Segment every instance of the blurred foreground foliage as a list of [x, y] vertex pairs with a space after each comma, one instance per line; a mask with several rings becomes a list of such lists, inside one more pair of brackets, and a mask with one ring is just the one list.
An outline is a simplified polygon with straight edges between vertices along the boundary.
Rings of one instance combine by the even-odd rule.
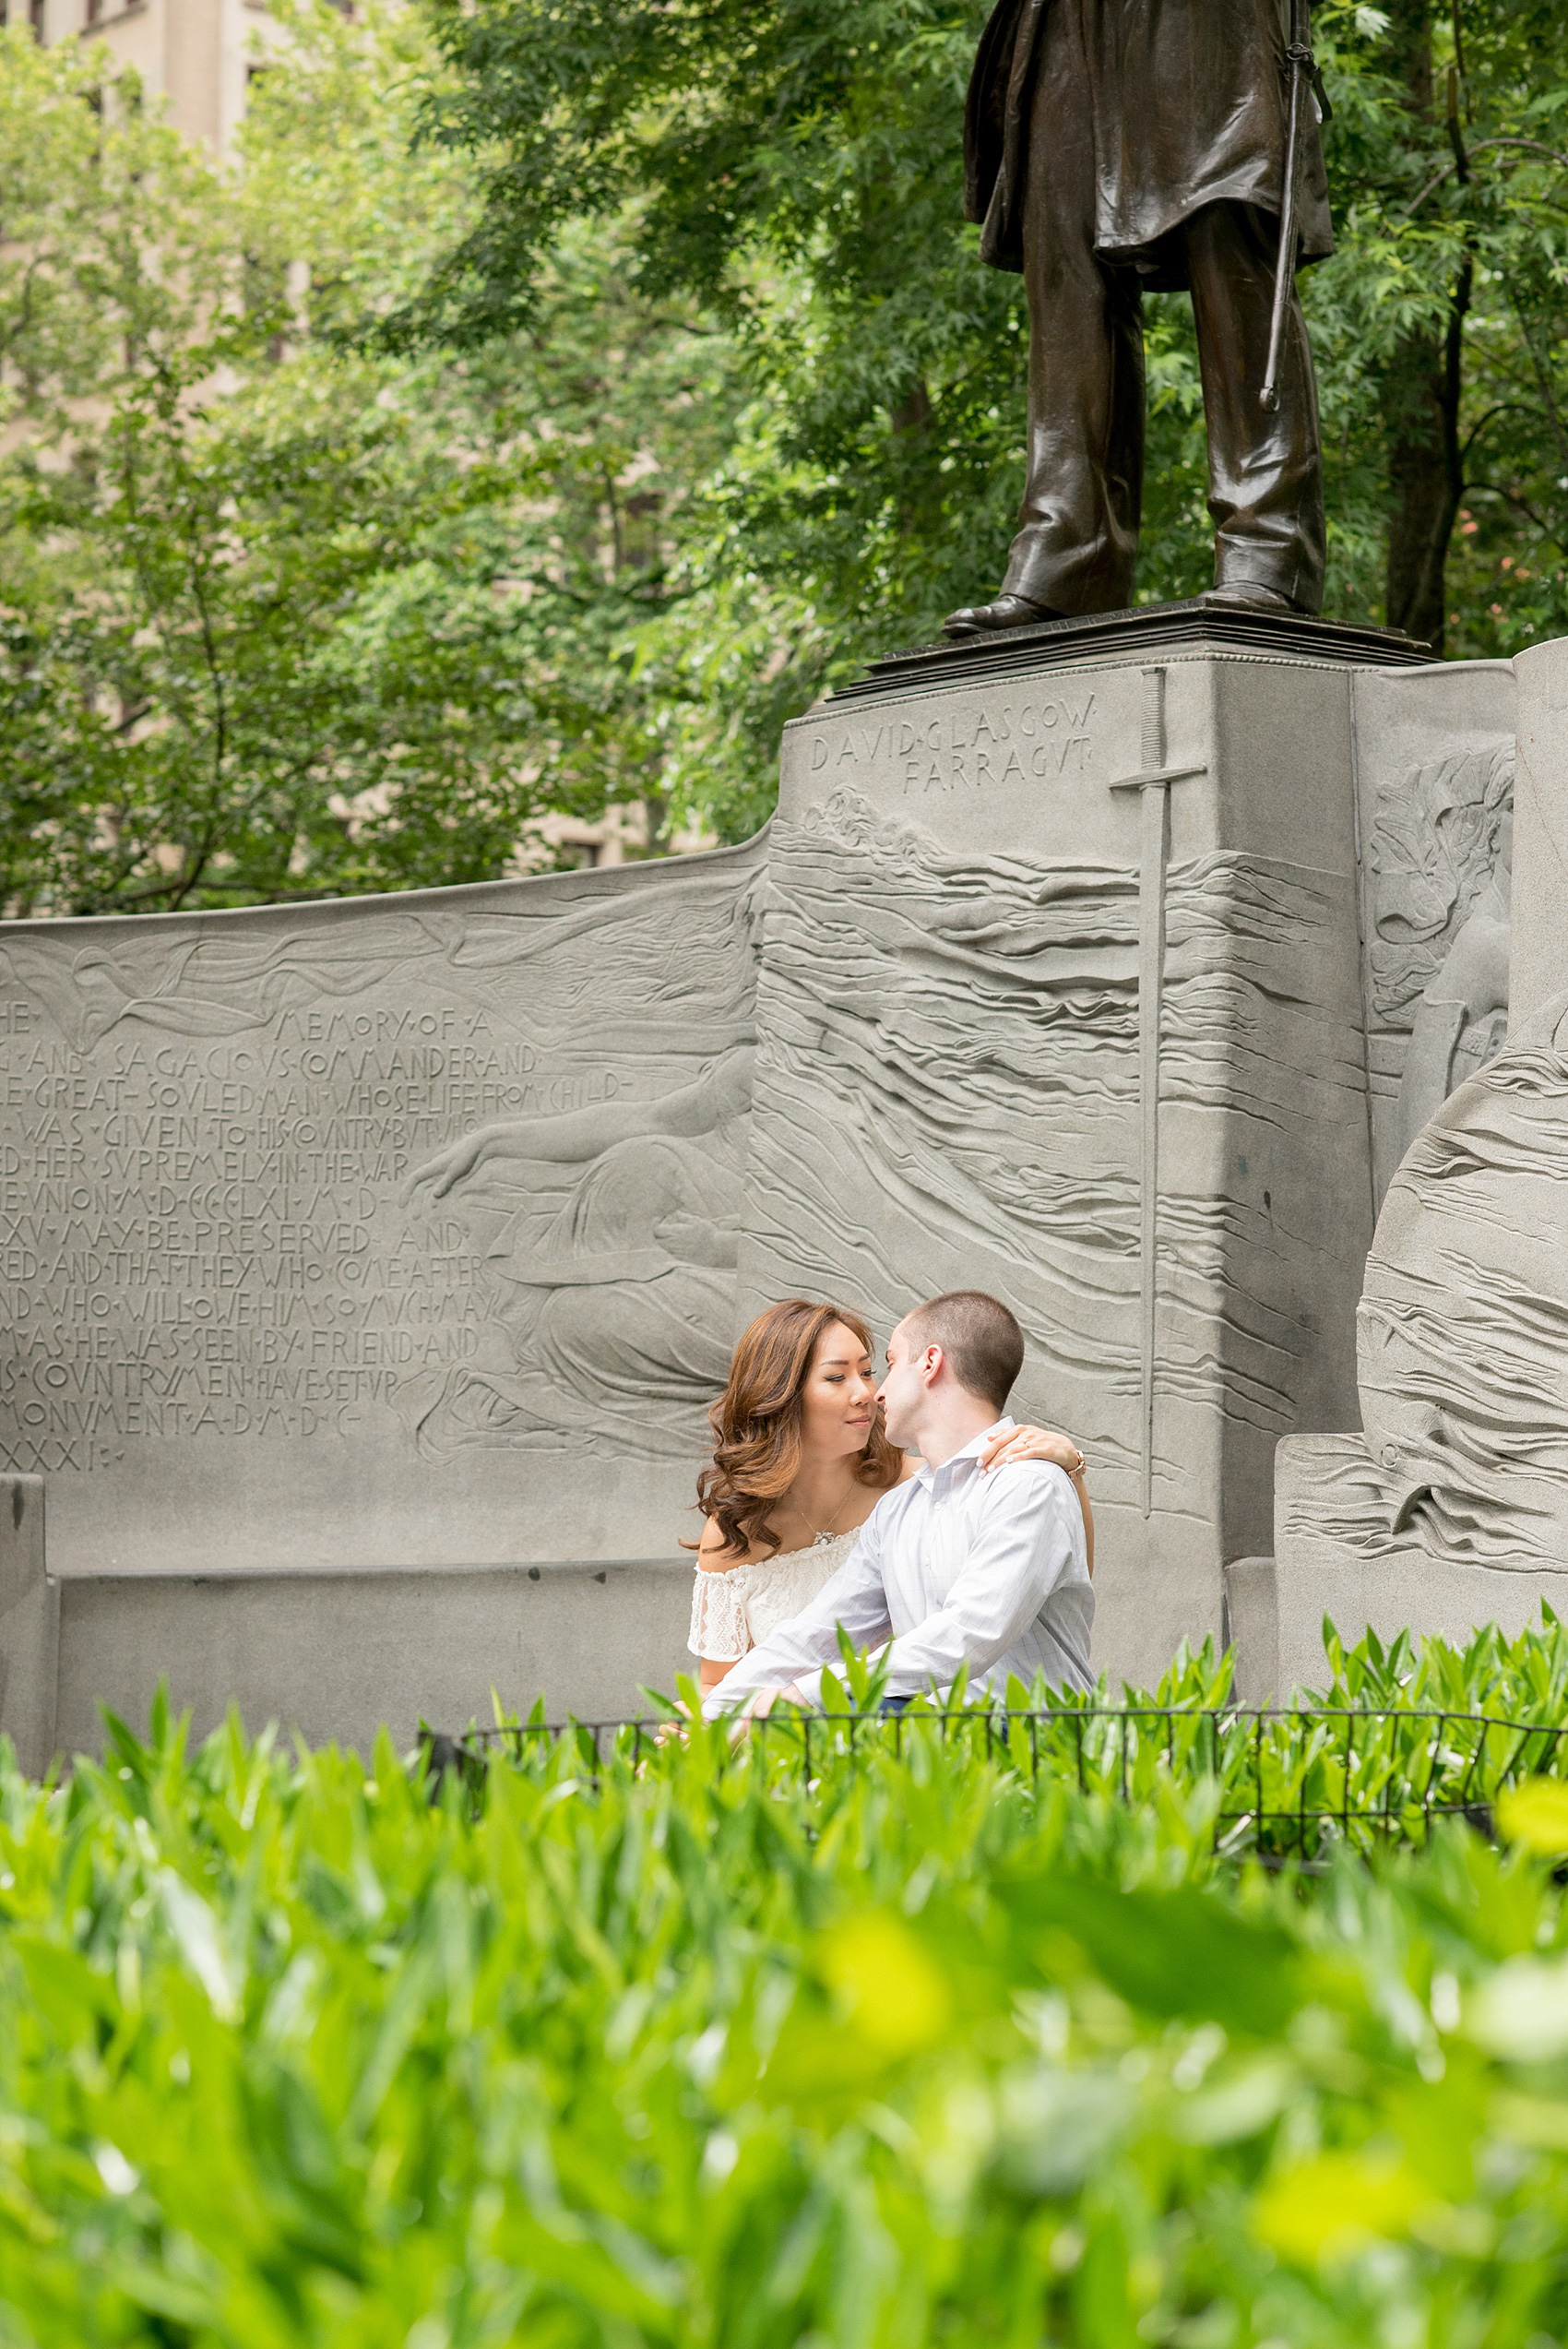
[[[1215, 1859], [1211, 1786], [1175, 1773], [1135, 1805], [1019, 1773], [909, 1716], [902, 1750], [849, 1755], [831, 1723], [813, 1788], [773, 1783], [763, 1754], [709, 1732], [592, 1767], [576, 1738], [487, 1774], [477, 1803], [453, 1774], [434, 1794], [382, 1735], [368, 1763], [334, 1749], [291, 1755], [232, 1723], [194, 1752], [160, 1701], [145, 1741], [113, 1723], [105, 1754], [51, 1790], [0, 1766], [0, 2340], [29, 2344], [693, 2344], [918, 2349], [918, 2344], [1509, 2344], [1560, 2338], [1568, 2320], [1568, 1933], [1550, 1859], [1568, 1841], [1559, 1782], [1526, 1784], [1503, 1815], [1511, 1849], [1447, 1825], [1426, 1850], [1301, 1877]], [[1336, 1682], [1373, 1701], [1425, 1675], [1561, 1693], [1562, 1636], [1551, 1626], [1532, 1643], [1479, 1642], [1468, 1657], [1363, 1648], [1339, 1659]], [[1161, 1695], [1213, 1698], [1213, 1657], [1185, 1663]]]

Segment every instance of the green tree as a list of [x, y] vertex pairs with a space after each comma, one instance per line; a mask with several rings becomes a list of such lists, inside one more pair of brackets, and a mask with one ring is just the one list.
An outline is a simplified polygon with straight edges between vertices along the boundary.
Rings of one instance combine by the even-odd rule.
[[[18, 31], [0, 44], [0, 180], [13, 194], [0, 283], [13, 448], [0, 471], [0, 591], [4, 596], [3, 886], [12, 912], [210, 903], [493, 867], [517, 835], [488, 752], [515, 686], [498, 694], [493, 613], [469, 613], [465, 662], [409, 665], [395, 626], [381, 628], [390, 657], [354, 669], [392, 575], [435, 569], [485, 487], [439, 455], [411, 398], [289, 343], [305, 333], [262, 192], [232, 180], [145, 110], [133, 77], [110, 82], [101, 52], [38, 47]], [[384, 843], [353, 803], [381, 793]], [[457, 711], [440, 696], [463, 668]]]
[[[289, 42], [257, 81], [237, 175], [183, 147], [91, 48], [0, 41], [0, 901], [12, 912], [214, 904], [479, 877], [507, 870], [539, 814], [640, 801], [655, 850], [693, 819], [740, 838], [768, 812], [782, 721], [875, 652], [931, 635], [944, 611], [999, 578], [1023, 471], [1025, 318], [1019, 280], [983, 268], [959, 213], [961, 103], [984, 0], [487, 0], [361, 18], [279, 0]], [[1402, 624], [1454, 653], [1495, 654], [1568, 624], [1563, 260], [1568, 29], [1546, 0], [1319, 0], [1316, 30], [1336, 110], [1328, 142], [1340, 250], [1307, 278], [1331, 476], [1331, 610]], [[1148, 304], [1151, 448], [1139, 595], [1190, 594], [1208, 577], [1202, 407], [1186, 303]]]
[[[695, 299], [730, 331], [766, 411], [766, 450], [724, 483], [730, 559], [767, 585], [798, 590], [816, 629], [818, 675], [934, 626], [944, 609], [998, 578], [1022, 473], [1024, 324], [1019, 282], [982, 268], [959, 208], [962, 96], [985, 0], [627, 0], [609, 17], [593, 0], [437, 0], [438, 38], [457, 78], [427, 103], [427, 137], [473, 158], [484, 182], [482, 210], [398, 323], [402, 335], [474, 348], [531, 313], [540, 266], [564, 221], [587, 214], [627, 222], [639, 285]], [[1405, 625], [1457, 652], [1492, 653], [1563, 618], [1563, 263], [1568, 21], [1548, 0], [1399, 0], [1388, 9], [1320, 0], [1316, 31], [1336, 111], [1327, 140], [1340, 249], [1305, 284], [1322, 378], [1333, 533], [1330, 609]], [[1139, 594], [1191, 593], [1209, 575], [1200, 397], [1185, 302], [1162, 296], [1148, 304], [1153, 444]]]
[[655, 845], [670, 829], [668, 711], [682, 705], [638, 654], [638, 631], [662, 602], [687, 481], [711, 472], [731, 436], [722, 341], [690, 311], [627, 297], [612, 230], [583, 223], [556, 241], [529, 328], [468, 358], [366, 352], [365, 329], [411, 293], [475, 215], [467, 160], [412, 144], [413, 108], [436, 70], [422, 19], [408, 10], [347, 22], [330, 6], [283, 7], [288, 44], [255, 83], [237, 173], [184, 146], [93, 49], [41, 49], [20, 31], [0, 39], [0, 185], [11, 192], [0, 267], [0, 346], [12, 446], [0, 468], [0, 900], [10, 912], [167, 910], [474, 879], [510, 870], [529, 821], [552, 807], [595, 816], [610, 799], [644, 799]]
[[1472, 655], [1508, 650], [1566, 622], [1562, 570], [1568, 524], [1568, 446], [1562, 430], [1568, 202], [1568, 28], [1559, 8], [1530, 0], [1393, 0], [1390, 7], [1325, 9], [1324, 40], [1337, 113], [1330, 147], [1342, 250], [1313, 282], [1312, 312], [1325, 378], [1325, 415], [1336, 447], [1342, 525], [1360, 539], [1359, 553], [1345, 545], [1344, 575], [1362, 607], [1446, 650]]
[[731, 460], [710, 492], [724, 558], [827, 614], [844, 662], [892, 631], [926, 629], [1004, 550], [1018, 487], [1026, 321], [1019, 281], [981, 268], [960, 220], [963, 93], [981, 9], [968, 0], [635, 0], [608, 16], [589, 0], [483, 0], [475, 13], [440, 6], [436, 31], [457, 80], [429, 98], [427, 136], [476, 160], [485, 197], [478, 219], [397, 323], [403, 338], [473, 349], [533, 315], [541, 265], [565, 222], [588, 215], [619, 222], [637, 287], [650, 299], [690, 297], [729, 335], [756, 398]]

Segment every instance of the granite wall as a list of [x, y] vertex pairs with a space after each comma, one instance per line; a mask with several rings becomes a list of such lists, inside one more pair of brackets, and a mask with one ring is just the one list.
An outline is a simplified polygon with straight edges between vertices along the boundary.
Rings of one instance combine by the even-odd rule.
[[923, 1294], [983, 1284], [1016, 1305], [1030, 1342], [1016, 1409], [1071, 1429], [1089, 1451], [1099, 1534], [1097, 1659], [1114, 1675], [1155, 1679], [1178, 1641], [1220, 1629], [1225, 1569], [1271, 1550], [1277, 1446], [1288, 1439], [1282, 1508], [1303, 1507], [1289, 1445], [1358, 1425], [1355, 1318], [1374, 1218], [1410, 1139], [1486, 1077], [1503, 1098], [1515, 873], [1533, 1005], [1550, 996], [1565, 853], [1556, 804], [1568, 690], [1544, 648], [1515, 757], [1515, 676], [1505, 664], [1426, 665], [1377, 634], [1170, 609], [889, 662], [788, 729], [777, 823], [746, 847], [656, 866], [250, 912], [6, 925], [0, 932], [0, 1470], [25, 1502], [0, 1585], [0, 1720], [80, 1737], [97, 1690], [134, 1711], [162, 1669], [208, 1718], [231, 1688], [313, 1731], [546, 1695], [554, 1709], [627, 1710], [681, 1663], [693, 1483], [737, 1327], [780, 1294], [835, 1294], [884, 1333]]
[[672, 1555], [687, 1522], [705, 1411], [729, 1360], [754, 1034], [754, 895], [766, 853], [762, 844], [675, 864], [252, 912], [7, 925], [0, 935], [0, 1469], [48, 1479], [51, 1564], [57, 1572], [267, 1572]]

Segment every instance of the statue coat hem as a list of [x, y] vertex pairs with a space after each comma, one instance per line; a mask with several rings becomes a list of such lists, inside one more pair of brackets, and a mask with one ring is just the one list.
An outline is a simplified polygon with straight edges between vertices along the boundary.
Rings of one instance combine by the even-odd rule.
[[[1210, 203], [1236, 200], [1278, 215], [1289, 113], [1284, 18], [1275, 0], [1198, 0], [1174, 12], [1151, 0], [1114, 12], [1100, 0], [998, 0], [980, 39], [968, 94], [965, 130], [965, 214], [982, 228], [981, 258], [991, 266], [1020, 273], [1024, 266], [1023, 221], [1029, 175], [1028, 135], [1034, 66], [1047, 10], [1068, 7], [1078, 15], [1090, 93], [1098, 162], [1095, 250], [1104, 264], [1134, 269], [1153, 291], [1182, 291], [1187, 284], [1182, 241], [1171, 233]], [[1304, 142], [1300, 260], [1308, 264], [1334, 250], [1319, 126], [1310, 119]]]

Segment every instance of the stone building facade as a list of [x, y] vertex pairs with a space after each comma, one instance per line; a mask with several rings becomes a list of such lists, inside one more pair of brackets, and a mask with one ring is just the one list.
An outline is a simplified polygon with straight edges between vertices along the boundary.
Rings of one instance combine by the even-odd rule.
[[47, 45], [82, 37], [104, 42], [120, 67], [135, 69], [149, 97], [165, 101], [171, 121], [187, 138], [201, 140], [220, 154], [230, 151], [243, 117], [249, 78], [258, 69], [268, 41], [279, 37], [261, 0], [3, 0], [6, 23], [27, 22]]

